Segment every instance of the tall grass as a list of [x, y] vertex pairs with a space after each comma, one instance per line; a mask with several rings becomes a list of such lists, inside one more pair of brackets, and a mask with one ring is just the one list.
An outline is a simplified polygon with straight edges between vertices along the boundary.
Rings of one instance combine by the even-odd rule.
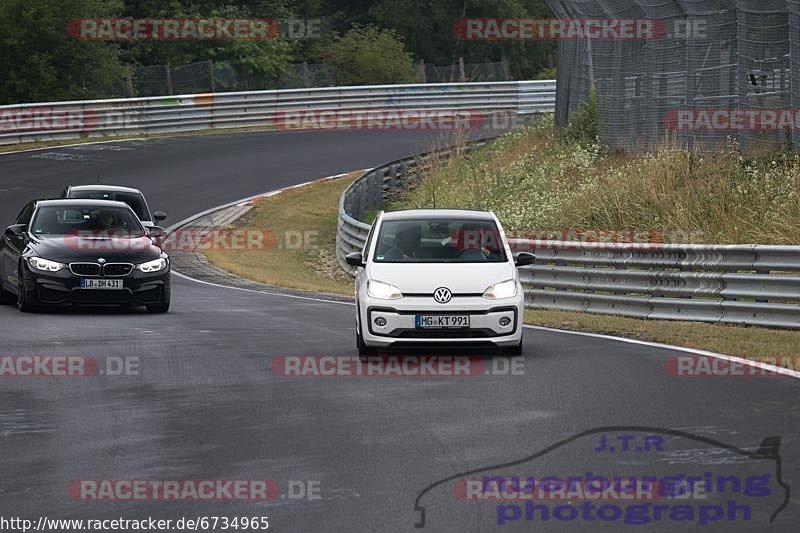
[[421, 183], [394, 207], [431, 207], [434, 199], [437, 207], [470, 208], [494, 211], [506, 227], [521, 231], [587, 229], [654, 231], [662, 234], [666, 242], [800, 244], [800, 154], [785, 151], [749, 156], [741, 154], [733, 143], [714, 153], [688, 152], [666, 141], [656, 152], [638, 155], [607, 153], [596, 143], [580, 141], [555, 134], [549, 117], [537, 121], [526, 129], [509, 135], [466, 158], [462, 155], [434, 162]]

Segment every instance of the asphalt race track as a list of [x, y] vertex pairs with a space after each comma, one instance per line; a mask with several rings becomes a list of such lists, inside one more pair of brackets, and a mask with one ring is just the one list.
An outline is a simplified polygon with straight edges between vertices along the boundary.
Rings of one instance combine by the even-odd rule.
[[[678, 378], [663, 368], [674, 351], [551, 331], [526, 330], [524, 371], [500, 376], [504, 358], [482, 360], [499, 372], [466, 377], [395, 378], [391, 377], [280, 377], [270, 370], [274, 358], [287, 355], [354, 355], [353, 307], [348, 304], [215, 287], [173, 276], [172, 307], [168, 315], [149, 315], [141, 311], [66, 310], [23, 315], [13, 306], [0, 306], [0, 355], [68, 354], [107, 359], [137, 358], [138, 375], [81, 377], [0, 377], [0, 515], [30, 518], [126, 518], [269, 517], [270, 531], [412, 532], [420, 518], [415, 502], [426, 509], [425, 531], [623, 531], [636, 528], [610, 519], [530, 521], [525, 513], [499, 527], [497, 503], [460, 502], [448, 477], [486, 468], [501, 475], [564, 476], [590, 471], [610, 475], [624, 467], [635, 467], [651, 475], [675, 475], [691, 460], [703, 460], [707, 472], [781, 472], [783, 486], [775, 482], [750, 521], [719, 519], [703, 528], [712, 531], [796, 531], [800, 518], [800, 381], [789, 377], [723, 378]], [[431, 147], [430, 136], [412, 132], [233, 133], [229, 134], [101, 144], [0, 155], [0, 214], [7, 225], [30, 198], [56, 196], [66, 184], [93, 183], [99, 169], [104, 182], [143, 188], [153, 208], [168, 211], [167, 225], [216, 205], [318, 177], [371, 166]], [[72, 480], [165, 480], [276, 480], [283, 491], [290, 480], [319, 483], [318, 498], [276, 498], [269, 501], [86, 501], [72, 498], [66, 489]], [[601, 450], [600, 436], [642, 434], [663, 437], [664, 450]], [[754, 455], [763, 438], [780, 436], [779, 462], [769, 454]], [[662, 518], [644, 530], [673, 531], [697, 526]], [[605, 428], [533, 457], [553, 444], [596, 428]], [[731, 455], [725, 444], [751, 453]]]

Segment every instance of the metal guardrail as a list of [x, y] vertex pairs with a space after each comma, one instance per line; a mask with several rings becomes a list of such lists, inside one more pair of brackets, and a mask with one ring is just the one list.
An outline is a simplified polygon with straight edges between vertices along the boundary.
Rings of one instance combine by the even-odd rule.
[[394, 110], [434, 111], [441, 112], [463, 110], [486, 114], [503, 113], [524, 115], [536, 112], [552, 112], [555, 106], [555, 80], [533, 81], [362, 86], [222, 93], [123, 99], [41, 103], [0, 106], [0, 145], [39, 141], [139, 134], [167, 133], [229, 128], [262, 127], [287, 127], [286, 112], [317, 111], [360, 112]]
[[[513, 250], [535, 252], [536, 264], [520, 269], [528, 306], [532, 308], [587, 312], [642, 318], [678, 320], [800, 329], [800, 246], [728, 245], [570, 242], [510, 239]], [[346, 254], [363, 250], [370, 226], [362, 221], [368, 212], [382, 210], [385, 200], [400, 194], [419, 177], [420, 170], [431, 158], [447, 155], [449, 150], [388, 163], [368, 172], [349, 186], [340, 197], [336, 253], [341, 268], [352, 274], [353, 270], [344, 260]]]
[[576, 242], [537, 242], [518, 240], [513, 242], [517, 249], [532, 249], [536, 255], [536, 264], [520, 270], [529, 306], [535, 308], [590, 312], [644, 318], [682, 320], [799, 329], [800, 325], [800, 252], [800, 246], [666, 244], [599, 244]]
[[[448, 148], [390, 162], [369, 171], [350, 184], [340, 197], [338, 213], [336, 248], [336, 255], [341, 268], [353, 275], [354, 271], [345, 261], [345, 256], [350, 253], [363, 250], [371, 225], [362, 222], [368, 213], [383, 210], [386, 202], [403, 195], [421, 176], [421, 171], [434, 160], [452, 155], [457, 148]], [[487, 140], [478, 140], [470, 143], [461, 150], [465, 154], [486, 144]]]

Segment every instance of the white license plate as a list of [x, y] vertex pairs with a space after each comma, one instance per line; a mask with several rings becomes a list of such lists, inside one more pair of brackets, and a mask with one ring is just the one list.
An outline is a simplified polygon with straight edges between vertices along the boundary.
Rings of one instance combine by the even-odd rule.
[[470, 317], [467, 315], [415, 315], [415, 323], [416, 329], [461, 329], [470, 327]]
[[123, 280], [117, 279], [92, 279], [82, 278], [80, 281], [80, 287], [84, 289], [106, 290], [123, 289]]

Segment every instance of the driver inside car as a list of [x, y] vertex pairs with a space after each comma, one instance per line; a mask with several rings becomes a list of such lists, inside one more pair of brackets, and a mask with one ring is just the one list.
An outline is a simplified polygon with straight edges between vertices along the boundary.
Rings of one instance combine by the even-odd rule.
[[394, 245], [385, 255], [386, 261], [394, 261], [411, 260], [416, 259], [421, 241], [421, 227], [417, 224], [410, 224], [399, 230], [395, 236]]
[[103, 227], [105, 228], [114, 227], [114, 217], [113, 213], [107, 211], [101, 212], [101, 222]]

